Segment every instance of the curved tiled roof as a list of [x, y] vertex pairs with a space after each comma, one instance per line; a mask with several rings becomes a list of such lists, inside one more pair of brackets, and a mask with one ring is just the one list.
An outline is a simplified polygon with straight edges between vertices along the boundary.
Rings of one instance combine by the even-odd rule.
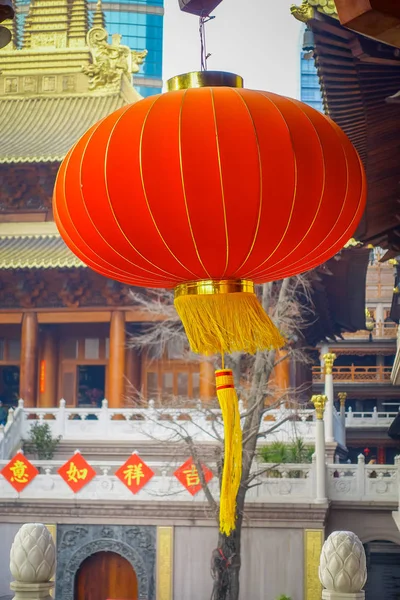
[[61, 162], [68, 151], [88, 128], [101, 119], [127, 103], [120, 93], [102, 95], [76, 95], [44, 97], [0, 97], [1, 131], [0, 164], [14, 163]]
[[0, 235], [0, 269], [38, 269], [69, 268], [86, 267], [69, 249], [65, 244], [59, 234], [53, 234], [27, 235]]

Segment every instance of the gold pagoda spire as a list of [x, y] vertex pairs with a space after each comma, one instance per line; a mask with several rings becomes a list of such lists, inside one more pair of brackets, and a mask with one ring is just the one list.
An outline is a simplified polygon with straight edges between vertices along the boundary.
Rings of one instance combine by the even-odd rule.
[[105, 16], [102, 5], [102, 0], [98, 0], [97, 2], [95, 11], [93, 17], [93, 27], [99, 27], [104, 28], [106, 27], [106, 23]]
[[31, 0], [28, 14], [25, 23], [25, 27], [23, 41], [23, 48], [50, 47], [62, 48], [67, 47], [68, 38], [69, 18], [70, 5], [69, 0], [53, 0], [50, 2], [47, 0]]
[[88, 30], [88, 9], [87, 0], [72, 0], [72, 4], [71, 8], [68, 39], [69, 39], [69, 47], [78, 47], [86, 45], [86, 38]]

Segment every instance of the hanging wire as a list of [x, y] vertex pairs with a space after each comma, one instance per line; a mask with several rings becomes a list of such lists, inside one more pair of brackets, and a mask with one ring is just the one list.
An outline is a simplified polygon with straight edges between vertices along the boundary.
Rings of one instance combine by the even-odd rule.
[[207, 71], [207, 61], [211, 54], [207, 53], [206, 46], [206, 31], [205, 27], [206, 23], [215, 18], [215, 16], [211, 16], [205, 13], [202, 13], [199, 19], [199, 30], [201, 50], [201, 71]]

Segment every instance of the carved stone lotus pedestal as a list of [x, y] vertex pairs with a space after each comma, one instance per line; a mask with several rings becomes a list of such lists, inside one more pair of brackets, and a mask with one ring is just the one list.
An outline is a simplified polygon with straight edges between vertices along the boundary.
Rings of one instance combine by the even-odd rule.
[[53, 577], [55, 570], [55, 546], [51, 535], [45, 525], [38, 523], [29, 523], [22, 526], [15, 537], [10, 554], [10, 569], [15, 581], [11, 583], [10, 588], [15, 593], [14, 600], [51, 600], [50, 592], [55, 584], [49, 580]]
[[42, 583], [26, 583], [14, 581], [10, 585], [11, 590], [15, 593], [14, 600], [53, 600], [50, 594], [50, 592], [54, 586], [54, 582]]
[[345, 531], [336, 531], [331, 534], [326, 541], [322, 549], [319, 570], [319, 577], [322, 584], [325, 588], [322, 593], [322, 600], [365, 600], [365, 592], [361, 590], [364, 587], [367, 577], [365, 552], [362, 543], [354, 533]]

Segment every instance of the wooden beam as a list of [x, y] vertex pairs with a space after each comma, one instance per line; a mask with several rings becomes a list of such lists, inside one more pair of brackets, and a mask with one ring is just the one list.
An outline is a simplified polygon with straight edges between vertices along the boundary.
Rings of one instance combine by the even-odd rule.
[[400, 48], [400, 4], [398, 0], [351, 0], [335, 0], [337, 10], [340, 21], [342, 25], [352, 30], [372, 38]]

